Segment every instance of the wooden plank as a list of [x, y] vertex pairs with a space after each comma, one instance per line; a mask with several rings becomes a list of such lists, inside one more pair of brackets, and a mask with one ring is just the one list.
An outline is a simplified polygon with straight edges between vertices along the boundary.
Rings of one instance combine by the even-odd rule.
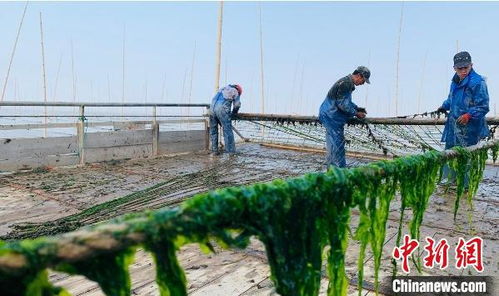
[[189, 294], [195, 296], [211, 295], [215, 296], [236, 295], [240, 295], [256, 285], [256, 283], [261, 281], [268, 277], [270, 273], [270, 269], [268, 265], [261, 262], [248, 256], [245, 260], [220, 266], [210, 266], [211, 274], [215, 273], [224, 272], [220, 277], [216, 278], [209, 284]]
[[85, 149], [94, 148], [105, 148], [116, 147], [129, 146], [142, 145], [147, 144], [152, 145], [152, 130], [133, 130], [129, 131], [117, 131], [105, 132], [85, 133]]
[[206, 141], [206, 134], [204, 130], [191, 130], [187, 131], [177, 131], [159, 132], [159, 154], [164, 154], [180, 152], [196, 151], [205, 149]]
[[123, 146], [119, 147], [99, 148], [85, 148], [85, 161], [88, 163], [105, 161], [121, 159], [125, 159], [146, 158], [150, 157], [152, 150], [152, 144], [148, 144], [144, 145]]
[[[69, 123], [51, 123], [43, 124], [45, 123], [35, 124], [4, 124], [0, 125], [0, 130], [18, 130], [23, 129], [30, 130], [34, 129], [53, 128], [75, 128], [77, 123], [67, 122]], [[120, 123], [123, 124], [128, 123], [138, 125], [143, 125], [152, 124], [152, 121], [108, 121], [94, 122], [96, 121], [85, 122], [85, 126], [88, 127], [113, 126]], [[178, 119], [173, 119], [171, 120], [158, 120], [157, 123], [164, 125], [172, 124], [187, 123], [203, 123], [207, 121], [203, 119], [188, 119], [184, 120]], [[75, 116], [74, 118], [75, 122], [77, 119]], [[89, 119], [92, 119], [91, 115]]]
[[49, 167], [77, 165], [80, 160], [76, 152], [71, 154], [48, 155], [43, 157], [29, 157], [6, 159], [0, 159], [0, 171], [12, 171], [30, 169], [47, 166]]
[[144, 130], [145, 128], [145, 123], [129, 122], [114, 122], [113, 125], [113, 129], [116, 130]]
[[69, 137], [37, 138], [2, 139], [0, 139], [0, 159], [10, 159], [13, 161], [20, 161], [28, 157], [42, 158], [49, 155], [68, 154], [78, 152], [76, 136], [71, 136]]

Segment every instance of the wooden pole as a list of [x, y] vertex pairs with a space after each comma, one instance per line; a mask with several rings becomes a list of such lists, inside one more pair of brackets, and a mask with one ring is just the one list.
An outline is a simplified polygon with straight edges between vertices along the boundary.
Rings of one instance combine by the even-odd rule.
[[[188, 100], [188, 104], [192, 103], [191, 102], [192, 92], [193, 81], [194, 71], [195, 62], [196, 46], [196, 42], [195, 40], [194, 45], [193, 54], [191, 68], [189, 88]], [[189, 118], [190, 114], [190, 108], [188, 108], [187, 111], [187, 115]]]
[[111, 95], [110, 84], [109, 73], [107, 76], [108, 95], [108, 102], [111, 102]]
[[395, 100], [395, 116], [398, 116], [398, 109], [399, 89], [399, 72], [400, 52], [400, 43], [402, 30], [403, 18], [403, 14], [404, 2], [402, 2], [401, 12], [400, 17], [399, 30], [397, 46], [397, 50], [396, 71], [396, 79]]
[[[259, 29], [260, 35], [260, 64], [261, 84], [261, 113], [264, 114], [265, 112], [265, 100], [264, 95], [265, 91], [264, 80], [264, 67], [263, 46], [263, 38], [262, 19], [261, 6], [261, 2], [259, 2], [259, 25], [260, 31]], [[265, 129], [262, 125], [262, 137], [266, 136], [265, 135]]]
[[29, 2], [27, 1], [24, 8], [17, 32], [16, 37], [10, 59], [5, 79], [3, 87], [2, 94], [0, 100], [0, 102], [4, 100], [4, 98], [9, 76], [15, 53], [23, 22], [27, 8]]
[[[74, 53], [73, 40], [70, 41], [71, 49], [71, 59], [72, 77], [72, 89], [73, 103], [76, 103], [76, 81], [75, 70], [74, 57]], [[73, 111], [75, 115], [76, 113], [76, 108], [73, 108]]]
[[[444, 125], [446, 121], [446, 118], [396, 118], [370, 117], [362, 120], [354, 119], [347, 122], [350, 124], [363, 123], [374, 124], [397, 125]], [[293, 115], [271, 114], [245, 113], [238, 113], [237, 120], [262, 121], [292, 122], [301, 123], [307, 123], [312, 124], [319, 123], [318, 117], [314, 116], [303, 116]], [[491, 125], [495, 125], [499, 124], [499, 117], [487, 117], [486, 122]]]
[[218, 22], [218, 34], [216, 46], [216, 58], [215, 79], [215, 93], [219, 90], [220, 86], [219, 85], [220, 79], [220, 75], [221, 53], [222, 34], [223, 14], [223, 5], [224, 5], [223, 1], [220, 1], [219, 9]]
[[166, 90], [166, 74], [165, 72], [162, 85], [161, 94], [161, 101], [163, 104], [166, 94], [165, 96]]
[[[303, 152], [322, 153], [326, 153], [326, 150], [317, 148], [305, 147], [290, 145], [277, 144], [269, 143], [260, 143], [261, 146], [274, 148], [288, 150], [298, 151]], [[373, 160], [381, 160], [392, 159], [393, 157], [382, 155], [384, 154], [366, 153], [362, 153], [350, 151], [346, 151], [346, 156], [357, 158]]]
[[[41, 263], [35, 267], [42, 269], [58, 265], [64, 262], [82, 262], [90, 258], [95, 258], [96, 254], [106, 253], [108, 255], [125, 249], [131, 246], [140, 244], [146, 241], [147, 237], [142, 230], [137, 230], [137, 225], [146, 222], [146, 215], [137, 215], [131, 218], [113, 223], [105, 224], [98, 224], [72, 232], [66, 233], [56, 236], [41, 238], [44, 244], [33, 244], [30, 250], [30, 256], [34, 256]], [[0, 256], [0, 269], [14, 273], [24, 272], [28, 269], [33, 268], [32, 263], [24, 254], [14, 251], [4, 251]], [[379, 168], [368, 166], [356, 168], [365, 175], [386, 176], [387, 172]], [[167, 222], [178, 221], [169, 219], [173, 216], [159, 215], [161, 221], [154, 220], [155, 223], [147, 224], [147, 227], [167, 228], [172, 226]], [[482, 149], [489, 149], [494, 146], [499, 145], [499, 140], [495, 140], [464, 148], [471, 152]], [[441, 157], [446, 160], [458, 157], [461, 153], [455, 150], [446, 150], [441, 152]], [[187, 213], [182, 212], [179, 221], [190, 221], [194, 218]], [[13, 250], [12, 246], [7, 243], [3, 248], [9, 250]]]
[[[43, 87], [44, 102], [46, 103], [47, 101], [47, 95], [46, 76], [45, 63], [44, 46], [43, 29], [42, 18], [42, 14], [41, 12], [39, 13], [40, 19], [40, 23], [41, 43], [41, 49], [42, 67]], [[44, 115], [45, 115], [44, 119], [44, 123], [46, 126], [47, 122], [47, 106], [44, 106]], [[47, 128], [45, 127], [44, 132], [44, 137], [47, 137]]]
[[261, 113], [264, 114], [265, 112], [265, 103], [264, 92], [265, 88], [264, 83], [264, 67], [263, 46], [263, 40], [262, 17], [261, 8], [261, 4], [259, 1], [259, 17], [260, 31], [259, 29], [260, 35], [260, 63], [261, 83]]
[[157, 107], [155, 106], [153, 106], [153, 115], [152, 130], [153, 136], [152, 134], [153, 139], [152, 146], [152, 157], [156, 157], [158, 155], [159, 137], [159, 125], [157, 121], [156, 114], [157, 116]]
[[85, 131], [84, 126], [85, 122], [85, 115], [84, 111], [85, 107], [86, 106], [82, 105], [79, 108], [79, 120], [77, 124], [77, 136], [78, 142], [79, 160], [79, 164], [84, 166], [85, 162], [85, 147], [84, 143], [85, 137]]
[[57, 99], [57, 92], [58, 82], [62, 60], [63, 55], [61, 52], [60, 57], [57, 70], [55, 82], [53, 94], [53, 101], [56, 101]]
[[[124, 105], [125, 99], [125, 43], [126, 29], [126, 25], [124, 25], [123, 30], [123, 34], [122, 53], [122, 102]], [[124, 108], [122, 106], [121, 114], [123, 118], [124, 115]], [[121, 119], [124, 120], [124, 118]]]

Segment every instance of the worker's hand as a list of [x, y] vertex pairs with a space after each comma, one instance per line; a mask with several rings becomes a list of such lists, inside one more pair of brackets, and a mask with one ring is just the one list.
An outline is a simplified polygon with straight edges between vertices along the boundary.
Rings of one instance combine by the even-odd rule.
[[457, 123], [461, 124], [462, 125], [466, 125], [469, 121], [471, 119], [471, 115], [468, 113], [466, 113], [462, 115], [457, 119]]
[[233, 120], [237, 119], [237, 112], [232, 112], [230, 118]]
[[360, 112], [367, 114], [367, 112], [365, 108], [361, 107], [357, 107], [357, 110], [355, 111]]
[[356, 115], [357, 118], [362, 119], [366, 117], [366, 113], [364, 112], [357, 112]]
[[441, 107], [440, 107], [435, 111], [438, 113], [446, 113], [447, 110], [445, 108]]

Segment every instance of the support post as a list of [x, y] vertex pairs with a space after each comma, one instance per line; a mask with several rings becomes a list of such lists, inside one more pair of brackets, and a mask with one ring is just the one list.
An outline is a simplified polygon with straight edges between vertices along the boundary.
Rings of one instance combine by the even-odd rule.
[[85, 147], [84, 143], [85, 135], [85, 125], [84, 127], [85, 122], [84, 105], [80, 105], [79, 110], [79, 119], [77, 123], [77, 134], [78, 144], [79, 164], [84, 166], [85, 162]]
[[209, 150], [210, 140], [210, 132], [209, 117], [209, 113], [208, 111], [209, 107], [206, 107], [204, 111], [205, 118], [206, 118], [204, 122], [205, 132], [205, 150]]
[[156, 114], [157, 116], [157, 107], [155, 106], [153, 106], [153, 112], [152, 131], [152, 156], [153, 158], [158, 156], [159, 134], [159, 125], [157, 121]]

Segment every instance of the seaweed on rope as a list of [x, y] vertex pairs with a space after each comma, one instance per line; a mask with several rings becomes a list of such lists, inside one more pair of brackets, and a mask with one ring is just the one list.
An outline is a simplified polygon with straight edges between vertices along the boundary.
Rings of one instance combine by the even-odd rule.
[[386, 232], [390, 204], [398, 190], [401, 194], [402, 209], [411, 208], [413, 213], [409, 226], [412, 238], [419, 238], [419, 230], [430, 196], [434, 190], [440, 168], [448, 162], [458, 170], [458, 186], [464, 187], [464, 170], [469, 166], [469, 193], [474, 194], [482, 176], [488, 149], [498, 152], [499, 140], [467, 149], [460, 148], [442, 152], [431, 151], [424, 154], [377, 162], [365, 166], [348, 169], [333, 168], [324, 173], [311, 173], [300, 177], [246, 186], [228, 188], [197, 195], [174, 209], [164, 209], [126, 215], [107, 222], [83, 228], [77, 231], [57, 236], [0, 243], [0, 284], [4, 295], [18, 295], [41, 296], [51, 295], [68, 296], [68, 292], [48, 282], [48, 268], [73, 274], [83, 275], [98, 283], [107, 295], [127, 296], [131, 294], [128, 267], [137, 248], [142, 247], [153, 255], [156, 265], [156, 279], [161, 295], [187, 295], [186, 278], [175, 254], [178, 248], [188, 243], [198, 243], [208, 250], [212, 249], [211, 241], [215, 240], [224, 248], [246, 248], [252, 235], [262, 241], [266, 248], [271, 274], [277, 293], [288, 296], [317, 295], [320, 287], [323, 252], [328, 245], [327, 272], [329, 276], [328, 295], [346, 295], [348, 282], [345, 270], [345, 254], [348, 243], [348, 232], [352, 208], [358, 207], [360, 212], [359, 225], [353, 237], [361, 243], [358, 266], [361, 283], [363, 272], [363, 260], [367, 246], [371, 248], [374, 255], [376, 286]]

